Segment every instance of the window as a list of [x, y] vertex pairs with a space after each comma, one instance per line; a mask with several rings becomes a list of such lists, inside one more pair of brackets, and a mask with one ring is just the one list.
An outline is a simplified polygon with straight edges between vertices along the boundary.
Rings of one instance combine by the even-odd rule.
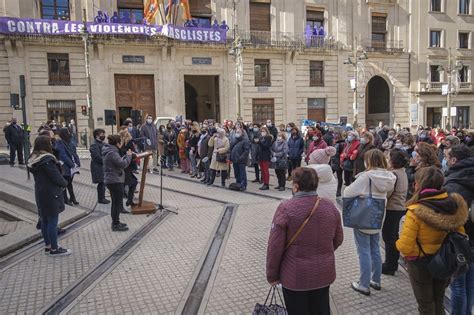
[[372, 39], [371, 37], [372, 44], [372, 48], [377, 49], [385, 49], [386, 45], [386, 41], [387, 25], [386, 20], [387, 20], [386, 16], [379, 15], [375, 15], [373, 16], [372, 17]]
[[439, 66], [437, 65], [430, 65], [430, 82], [440, 82], [440, 72], [438, 70]]
[[48, 53], [47, 56], [48, 61], [49, 85], [70, 85], [70, 76], [69, 65], [68, 54], [62, 54]]
[[270, 1], [266, 2], [262, 1], [254, 1], [250, 0], [250, 31], [256, 31], [271, 32], [271, 18], [270, 9], [271, 5]]
[[469, 33], [461, 32], [459, 34], [459, 48], [462, 49], [468, 49], [469, 47]]
[[470, 123], [470, 118], [469, 120], [470, 115], [469, 111], [470, 107], [468, 106], [456, 106], [456, 116], [454, 119], [454, 126], [458, 128], [462, 128], [469, 129], [471, 128]]
[[138, 24], [142, 24], [144, 16], [144, 9], [143, 0], [118, 0], [117, 3], [118, 9], [118, 13], [120, 17], [125, 23]]
[[326, 99], [322, 98], [309, 98], [308, 101], [308, 114], [307, 116], [309, 120], [312, 120], [320, 122], [321, 121], [326, 121], [326, 111], [325, 113], [326, 105]]
[[469, 67], [467, 66], [463, 66], [462, 69], [459, 70], [459, 81], [462, 82], [468, 82], [469, 71]]
[[459, 14], [469, 14], [470, 8], [470, 0], [459, 0]]
[[69, 0], [42, 0], [40, 3], [41, 11], [41, 15], [42, 19], [61, 20], [70, 20]]
[[252, 102], [252, 114], [253, 122], [262, 124], [266, 123], [267, 120], [275, 121], [274, 116], [274, 99], [253, 99]]
[[47, 100], [47, 110], [48, 120], [55, 120], [59, 125], [63, 122], [70, 122], [71, 119], [74, 119], [77, 123], [76, 112], [76, 105], [74, 100]]
[[323, 61], [310, 61], [310, 86], [324, 86], [324, 65]]
[[308, 10], [306, 12], [306, 25], [309, 25], [313, 30], [316, 26], [317, 28], [324, 27], [324, 11]]
[[270, 60], [268, 59], [255, 59], [254, 69], [255, 71], [255, 86], [270, 86], [271, 84], [270, 69]]
[[443, 0], [431, 0], [431, 3], [430, 10], [434, 12], [441, 12], [442, 10], [441, 11], [442, 6], [442, 2], [441, 1]]
[[196, 24], [201, 27], [210, 27], [212, 23], [212, 18], [211, 1], [209, 0], [189, 0], [190, 12], [193, 19]]
[[430, 32], [430, 47], [441, 47], [441, 31], [437, 30], [431, 31]]

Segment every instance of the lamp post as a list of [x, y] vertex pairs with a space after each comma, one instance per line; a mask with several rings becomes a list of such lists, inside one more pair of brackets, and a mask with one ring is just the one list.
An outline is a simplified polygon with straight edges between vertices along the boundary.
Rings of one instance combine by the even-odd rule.
[[229, 54], [234, 57], [235, 63], [236, 86], [236, 93], [237, 113], [238, 117], [242, 116], [241, 113], [241, 87], [243, 79], [243, 69], [242, 52], [243, 48], [240, 37], [237, 35], [234, 41], [230, 50], [229, 49]]
[[441, 65], [437, 68], [438, 72], [446, 71], [448, 80], [447, 85], [447, 92], [446, 90], [447, 98], [447, 118], [445, 121], [445, 129], [450, 132], [451, 126], [451, 94], [457, 95], [458, 91], [458, 85], [454, 85], [453, 89], [453, 77], [457, 78], [459, 71], [463, 69], [463, 63], [459, 61], [455, 66], [452, 62], [451, 49], [449, 47], [448, 63], [447, 68]]
[[84, 26], [82, 30], [82, 37], [84, 45], [84, 54], [86, 75], [87, 93], [88, 122], [88, 129], [89, 134], [87, 138], [88, 144], [90, 146], [92, 142], [92, 138], [94, 127], [94, 123], [92, 101], [92, 89], [90, 67], [90, 59], [89, 46], [90, 34], [87, 29], [87, 24], [86, 26], [87, 20], [86, 9], [83, 9], [83, 22]]
[[364, 50], [357, 48], [357, 38], [355, 38], [353, 48], [353, 55], [349, 57], [343, 63], [347, 65], [352, 65], [354, 69], [354, 77], [353, 100], [353, 110], [354, 116], [353, 127], [356, 128], [358, 127], [358, 84], [359, 68], [362, 64], [362, 61], [368, 59], [367, 52]]

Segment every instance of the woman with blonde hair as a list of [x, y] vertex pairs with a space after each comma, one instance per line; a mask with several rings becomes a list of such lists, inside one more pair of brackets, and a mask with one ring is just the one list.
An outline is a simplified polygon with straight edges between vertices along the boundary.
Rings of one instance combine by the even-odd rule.
[[[127, 196], [126, 206], [130, 206], [132, 207], [136, 205], [133, 200], [135, 191], [138, 184], [138, 180], [133, 172], [139, 168], [133, 159], [128, 166], [124, 170], [125, 175], [124, 184], [128, 189], [126, 191], [126, 198]], [[137, 151], [136, 147], [134, 143], [131, 135], [126, 127], [122, 127], [119, 133], [120, 139], [121, 137], [122, 146], [119, 151], [119, 152], [122, 157], [126, 155], [128, 150], [131, 150], [131, 152], [136, 153]], [[123, 209], [122, 208], [121, 213], [129, 213], [127, 210]]]
[[[387, 199], [387, 195], [394, 189], [396, 178], [394, 174], [388, 170], [388, 164], [383, 152], [377, 149], [373, 149], [366, 152], [364, 156], [364, 162], [366, 166], [366, 170], [358, 174], [354, 182], [343, 191], [343, 198], [352, 198], [356, 197], [367, 198], [371, 193], [373, 198], [382, 199]], [[370, 295], [370, 288], [377, 290], [381, 290], [381, 283], [382, 261], [380, 251], [380, 230], [362, 230], [354, 229], [354, 233], [355, 241], [359, 258], [360, 276], [359, 281], [351, 284], [353, 290], [365, 295]]]

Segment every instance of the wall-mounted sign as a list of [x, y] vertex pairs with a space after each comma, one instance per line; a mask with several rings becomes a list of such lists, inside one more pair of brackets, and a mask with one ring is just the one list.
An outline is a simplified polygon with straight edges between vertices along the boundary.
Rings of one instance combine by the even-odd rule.
[[258, 88], [258, 92], [268, 92], [268, 88], [269, 90], [268, 86], [259, 86]]
[[123, 63], [145, 63], [145, 56], [135, 55], [123, 55], [122, 58]]
[[208, 57], [192, 57], [192, 64], [195, 65], [212, 65], [212, 58]]

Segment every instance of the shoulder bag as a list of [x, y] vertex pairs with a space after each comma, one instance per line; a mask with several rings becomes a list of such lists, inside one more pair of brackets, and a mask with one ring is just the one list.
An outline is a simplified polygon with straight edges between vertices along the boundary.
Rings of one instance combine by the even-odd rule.
[[298, 229], [291, 239], [288, 242], [285, 249], [286, 250], [290, 247], [300, 234], [303, 230], [306, 225], [309, 221], [316, 211], [320, 203], [320, 197], [317, 197], [316, 203], [315, 204], [312, 210], [309, 215]]

